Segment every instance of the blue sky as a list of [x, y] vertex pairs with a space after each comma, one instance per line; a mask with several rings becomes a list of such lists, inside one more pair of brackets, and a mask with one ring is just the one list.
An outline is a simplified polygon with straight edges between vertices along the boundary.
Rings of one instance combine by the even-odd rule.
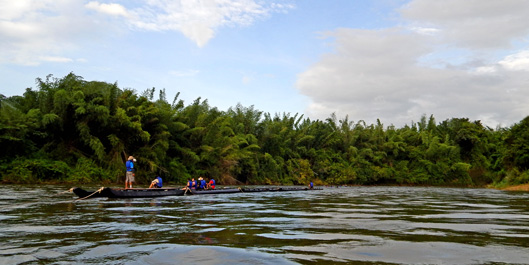
[[52, 0], [0, 0], [0, 93], [9, 96], [23, 94], [26, 87], [35, 87], [35, 78], [50, 75], [60, 78], [71, 72], [90, 80], [117, 82], [120, 88], [132, 88], [139, 92], [152, 87], [166, 90], [170, 102], [178, 91], [187, 104], [199, 97], [207, 99], [210, 105], [225, 111], [238, 103], [271, 113], [298, 113], [314, 119], [326, 119], [334, 112], [340, 118], [347, 116], [353, 121], [363, 120], [373, 124], [378, 117], [385, 125], [401, 126], [419, 120], [422, 115], [434, 115], [438, 121], [455, 117], [465, 117], [480, 121], [489, 126], [509, 126], [529, 115], [529, 19], [529, 1], [457, 0], [436, 1], [430, 0], [395, 1], [309, 0], [302, 1], [286, 0], [268, 1], [248, 0], [116, 0], [112, 1]]

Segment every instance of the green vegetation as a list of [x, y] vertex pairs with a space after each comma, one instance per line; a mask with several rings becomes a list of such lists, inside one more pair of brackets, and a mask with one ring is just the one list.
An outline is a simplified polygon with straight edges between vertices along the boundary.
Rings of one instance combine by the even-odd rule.
[[7, 183], [65, 182], [72, 183], [122, 183], [124, 178], [124, 161], [130, 154], [137, 158], [137, 183], [147, 183], [158, 174], [170, 183], [181, 184], [189, 177], [213, 177], [225, 184], [305, 184], [312, 180], [318, 184], [483, 186], [488, 185], [504, 186], [529, 182], [529, 117], [509, 128], [492, 129], [465, 118], [455, 118], [436, 123], [434, 117], [423, 116], [418, 122], [402, 128], [386, 127], [380, 122], [369, 125], [362, 121], [352, 122], [346, 117], [340, 120], [334, 115], [325, 120], [311, 120], [300, 115], [280, 114], [273, 115], [238, 105], [226, 111], [220, 111], [199, 98], [187, 106], [176, 96], [172, 103], [167, 102], [164, 90], [159, 91], [155, 101], [155, 88], [148, 89], [139, 95], [132, 90], [118, 88], [117, 84], [88, 81], [72, 73], [62, 78], [37, 79], [38, 90], [27, 89], [23, 96], [6, 97], [0, 94], [0, 181]]

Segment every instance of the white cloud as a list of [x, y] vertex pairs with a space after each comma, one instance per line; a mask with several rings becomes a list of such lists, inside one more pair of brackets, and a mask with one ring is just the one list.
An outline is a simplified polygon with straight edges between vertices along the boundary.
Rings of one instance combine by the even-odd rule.
[[26, 0], [19, 0], [15, 1], [3, 0], [0, 3], [0, 20], [5, 21], [13, 20], [14, 19], [18, 19], [23, 16], [31, 14], [35, 10], [40, 9], [48, 5], [51, 1], [44, 0], [40, 1]]
[[201, 47], [214, 37], [217, 29], [224, 26], [245, 26], [250, 25], [258, 19], [263, 18], [269, 15], [273, 12], [285, 12], [293, 7], [293, 5], [285, 4], [269, 3], [269, 4], [253, 0], [181, 0], [177, 1], [171, 0], [150, 0], [145, 2], [143, 6], [127, 9], [119, 4], [104, 4], [94, 1], [89, 3], [87, 7], [98, 11], [102, 13], [115, 15], [118, 14], [127, 18], [127, 22], [136, 29], [152, 31], [178, 31]]
[[520, 70], [529, 71], [529, 50], [524, 50], [512, 55], [507, 56], [505, 59], [499, 62], [500, 65], [509, 70], [515, 70], [519, 71]]
[[450, 43], [463, 47], [478, 49], [502, 48], [510, 47], [513, 39], [524, 37], [529, 33], [529, 19], [527, 19], [529, 12], [529, 1], [523, 0], [510, 0], [494, 1], [472, 0], [445, 0], [441, 1], [435, 0], [413, 0], [399, 10], [404, 18], [408, 20], [413, 25], [422, 25], [418, 27], [432, 27], [438, 29], [444, 37], [443, 42]]
[[63, 63], [73, 62], [74, 60], [70, 58], [54, 56], [41, 56], [39, 59], [42, 61], [50, 62], [54, 62]]
[[108, 4], [100, 3], [96, 1], [91, 1], [84, 6], [87, 8], [92, 9], [102, 13], [117, 16], [122, 16], [127, 17], [128, 13], [125, 7], [119, 4], [112, 3]]
[[[0, 1], [0, 56], [0, 63], [9, 63], [25, 65], [38, 65], [45, 61], [50, 62], [49, 58], [65, 58], [64, 54], [76, 50], [84, 40], [96, 39], [103, 32], [110, 32], [113, 26], [105, 23], [98, 24], [84, 12], [84, 5], [82, 0], [59, 1], [51, 0], [33, 0], [7, 1]], [[57, 60], [61, 63], [65, 60]]]
[[[507, 126], [529, 115], [529, 80], [526, 76], [529, 65], [529, 49], [503, 57], [497, 55], [508, 53], [505, 48], [516, 45], [528, 46], [527, 39], [529, 32], [529, 21], [525, 18], [528, 13], [529, 1], [508, 1], [503, 2], [487, 1], [434, 1], [418, 0], [410, 2], [402, 11], [404, 28], [397, 27], [375, 30], [339, 29], [327, 34], [336, 40], [335, 51], [322, 56], [320, 60], [298, 76], [297, 89], [313, 101], [306, 111], [312, 117], [323, 119], [333, 112], [340, 116], [349, 115], [350, 119], [374, 123], [378, 117], [385, 124], [403, 125], [419, 119], [423, 115], [433, 114], [438, 121], [455, 117], [466, 117], [482, 121], [492, 127], [500, 124]], [[480, 27], [488, 30], [474, 29]]]
[[0, 63], [9, 63], [25, 65], [38, 65], [46, 60], [47, 56], [58, 58], [82, 48], [85, 44], [97, 41], [103, 41], [110, 36], [131, 30], [154, 31], [176, 31], [180, 32], [199, 46], [203, 46], [215, 36], [215, 32], [221, 27], [228, 26], [245, 26], [250, 25], [258, 19], [264, 18], [275, 12], [285, 12], [293, 6], [253, 0], [154, 0], [119, 1], [53, 0], [0, 0], [0, 59]]
[[425, 35], [433, 35], [439, 32], [439, 29], [435, 28], [417, 27], [412, 27], [409, 29], [417, 33]]
[[494, 73], [498, 70], [497, 67], [496, 67], [492, 65], [488, 65], [486, 66], [482, 66], [478, 67], [475, 69], [475, 73], [480, 74], [490, 74]]

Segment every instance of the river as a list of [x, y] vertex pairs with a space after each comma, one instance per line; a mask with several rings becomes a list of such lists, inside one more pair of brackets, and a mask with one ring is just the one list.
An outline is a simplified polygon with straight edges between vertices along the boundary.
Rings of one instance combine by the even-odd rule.
[[205, 195], [136, 199], [116, 199], [98, 198], [76, 201], [73, 193], [61, 193], [71, 187], [46, 185], [42, 186], [2, 185], [0, 189], [0, 264], [529, 264], [529, 193], [479, 189], [416, 187], [344, 187], [309, 191]]

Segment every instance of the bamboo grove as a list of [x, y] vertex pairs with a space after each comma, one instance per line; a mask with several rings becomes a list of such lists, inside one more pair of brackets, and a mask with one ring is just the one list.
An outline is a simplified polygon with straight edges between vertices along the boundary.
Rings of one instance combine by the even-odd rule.
[[325, 120], [312, 120], [301, 115], [279, 114], [272, 115], [240, 104], [225, 111], [209, 106], [207, 100], [198, 99], [187, 105], [176, 96], [171, 103], [167, 101], [164, 90], [148, 89], [139, 94], [130, 89], [120, 89], [117, 84], [85, 80], [81, 77], [71, 73], [62, 78], [37, 78], [37, 90], [28, 88], [22, 96], [0, 97], [0, 182], [7, 183], [120, 183], [124, 180], [124, 160], [131, 154], [138, 159], [136, 177], [138, 184], [147, 183], [156, 175], [162, 176], [165, 181], [176, 185], [184, 183], [187, 178], [202, 176], [216, 179], [222, 184], [306, 184], [310, 181], [320, 184], [343, 185], [428, 185], [461, 186], [511, 185], [529, 182], [529, 116], [511, 127], [491, 129], [466, 118], [453, 118], [437, 123], [433, 117], [421, 116], [419, 121], [400, 128], [385, 126], [379, 121], [375, 124], [367, 124], [362, 121], [353, 122], [347, 117], [339, 119], [334, 115]]

